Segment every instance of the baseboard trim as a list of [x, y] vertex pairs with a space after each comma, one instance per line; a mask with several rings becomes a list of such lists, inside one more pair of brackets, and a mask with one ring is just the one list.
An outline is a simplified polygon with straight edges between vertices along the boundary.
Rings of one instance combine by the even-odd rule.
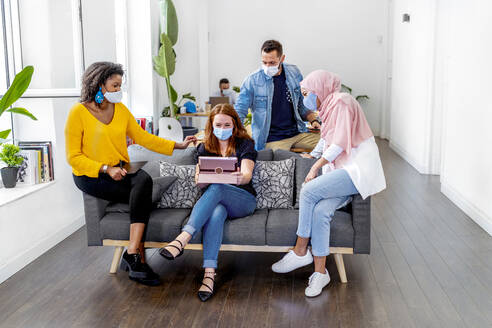
[[483, 229], [490, 235], [492, 236], [492, 218], [488, 216], [464, 197], [463, 195], [449, 184], [444, 181], [441, 181], [441, 192], [455, 204]]
[[43, 254], [82, 227], [86, 223], [83, 215], [63, 228], [34, 244], [31, 247], [10, 260], [0, 267], [0, 284], [22, 269]]
[[422, 165], [402, 147], [390, 140], [389, 145], [389, 147], [413, 167], [420, 173], [423, 174], [431, 174], [430, 170], [429, 168]]

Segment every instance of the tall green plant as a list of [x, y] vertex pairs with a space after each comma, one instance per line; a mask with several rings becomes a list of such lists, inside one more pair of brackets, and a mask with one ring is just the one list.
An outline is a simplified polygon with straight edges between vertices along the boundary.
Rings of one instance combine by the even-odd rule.
[[160, 32], [160, 43], [161, 45], [159, 49], [158, 55], [153, 57], [154, 69], [157, 73], [165, 79], [170, 107], [172, 106], [173, 110], [169, 111], [171, 117], [174, 117], [177, 109], [175, 103], [178, 97], [176, 90], [172, 86], [170, 82], [170, 76], [175, 72], [176, 54], [173, 48], [177, 41], [178, 37], [178, 22], [175, 8], [172, 0], [160, 0], [159, 5], [161, 13]]
[[[34, 70], [33, 66], [27, 66], [15, 76], [14, 80], [9, 88], [0, 100], [0, 116], [6, 112], [23, 115], [28, 117], [34, 120], [38, 119], [25, 108], [18, 107], [8, 108], [21, 97], [27, 89], [31, 81]], [[12, 129], [8, 129], [0, 132], [0, 144], [6, 141]]]

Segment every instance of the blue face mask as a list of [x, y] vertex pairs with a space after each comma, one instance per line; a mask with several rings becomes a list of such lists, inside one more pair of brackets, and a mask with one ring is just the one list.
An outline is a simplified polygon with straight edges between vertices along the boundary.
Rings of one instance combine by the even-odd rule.
[[317, 98], [316, 94], [312, 93], [311, 93], [306, 97], [304, 97], [303, 102], [304, 106], [310, 110], [317, 110]]
[[228, 139], [232, 136], [233, 130], [233, 128], [225, 129], [214, 127], [213, 133], [218, 139], [224, 141]]

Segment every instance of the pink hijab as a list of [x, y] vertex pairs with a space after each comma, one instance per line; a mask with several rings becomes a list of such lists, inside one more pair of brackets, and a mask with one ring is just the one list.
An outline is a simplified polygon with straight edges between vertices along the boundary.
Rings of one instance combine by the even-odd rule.
[[339, 168], [346, 162], [350, 155], [352, 149], [373, 136], [373, 134], [362, 110], [358, 102], [349, 94], [340, 92], [341, 88], [340, 78], [336, 74], [323, 70], [316, 70], [307, 75], [300, 83], [301, 87], [312, 93], [316, 94], [321, 103], [319, 110], [319, 116], [322, 122], [321, 131], [321, 136], [325, 141], [325, 151], [332, 143], [339, 146], [344, 150], [335, 160], [335, 168]]

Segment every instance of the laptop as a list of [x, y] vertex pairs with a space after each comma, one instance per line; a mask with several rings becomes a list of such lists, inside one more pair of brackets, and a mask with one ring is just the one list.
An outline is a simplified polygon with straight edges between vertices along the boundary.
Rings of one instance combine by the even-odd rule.
[[213, 109], [216, 105], [221, 104], [225, 104], [223, 103], [229, 104], [230, 100], [229, 101], [229, 97], [210, 97], [209, 102], [212, 108]]

